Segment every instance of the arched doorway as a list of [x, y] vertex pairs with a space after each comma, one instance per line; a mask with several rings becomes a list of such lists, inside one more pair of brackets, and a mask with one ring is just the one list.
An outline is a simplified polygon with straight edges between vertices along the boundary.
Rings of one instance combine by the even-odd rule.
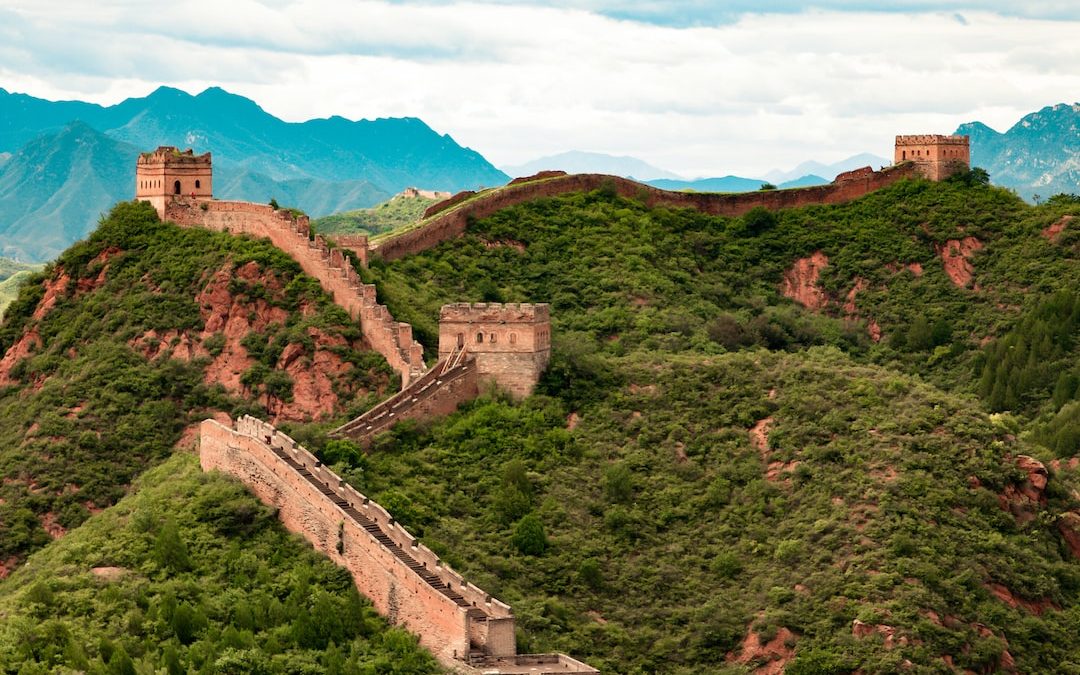
[[180, 195], [181, 193], [181, 182], [178, 180], [174, 182], [174, 194], [176, 195]]

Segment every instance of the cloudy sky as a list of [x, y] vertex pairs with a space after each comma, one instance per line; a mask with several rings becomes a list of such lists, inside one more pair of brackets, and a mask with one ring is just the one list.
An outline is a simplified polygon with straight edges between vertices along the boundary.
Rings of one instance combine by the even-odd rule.
[[195, 93], [213, 84], [253, 99], [274, 115], [294, 121], [337, 114], [353, 119], [413, 115], [504, 166], [571, 149], [632, 155], [684, 175], [756, 175], [811, 159], [832, 162], [862, 151], [889, 156], [894, 133], [951, 133], [960, 123], [979, 119], [1002, 131], [1043, 105], [1080, 100], [1080, 3], [1073, 0], [975, 0], [961, 4], [922, 0], [887, 3], [864, 0], [825, 0], [812, 4], [783, 0], [468, 0], [353, 0], [175, 0], [153, 3], [130, 0], [0, 0], [0, 88], [52, 99], [73, 98], [111, 104], [167, 84]]

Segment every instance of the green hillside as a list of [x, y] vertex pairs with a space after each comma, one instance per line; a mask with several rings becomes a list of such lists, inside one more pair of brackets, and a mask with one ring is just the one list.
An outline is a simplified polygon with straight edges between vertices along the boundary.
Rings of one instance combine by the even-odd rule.
[[[446, 301], [550, 301], [555, 329], [554, 361], [537, 397], [521, 405], [488, 399], [426, 429], [402, 428], [360, 463], [352, 478], [478, 584], [513, 605], [534, 649], [572, 652], [611, 672], [703, 672], [740, 656], [749, 630], [795, 650], [788, 672], [899, 672], [907, 660], [920, 672], [947, 671], [944, 655], [959, 669], [996, 670], [1014, 659], [1020, 672], [1079, 672], [1080, 642], [1068, 626], [1080, 613], [1080, 567], [1056, 523], [1078, 507], [1075, 471], [1053, 469], [1041, 504], [1013, 500], [1025, 477], [1010, 458], [1023, 453], [1048, 461], [1076, 455], [1077, 396], [1057, 386], [1061, 366], [1023, 374], [1030, 350], [1016, 367], [998, 354], [1004, 341], [1054, 342], [1046, 357], [1067, 369], [1078, 362], [1075, 322], [1050, 337], [1029, 317], [1052, 312], [1077, 317], [1078, 232], [1067, 228], [1053, 241], [1041, 232], [1080, 206], [1065, 198], [1035, 209], [1008, 192], [986, 187], [978, 173], [946, 183], [906, 182], [848, 205], [716, 219], [689, 211], [652, 210], [599, 193], [535, 201], [474, 223], [465, 237], [367, 272], [399, 319], [411, 321], [426, 345], [435, 345], [437, 306]], [[826, 307], [813, 313], [781, 296], [784, 272], [819, 250], [830, 260], [820, 274]], [[1028, 382], [1022, 402], [992, 419], [990, 396], [979, 399], [988, 362]], [[961, 288], [947, 276], [938, 252], [947, 240], [977, 237], [973, 280]], [[536, 517], [547, 535], [543, 554], [522, 554], [522, 522]], [[863, 280], [852, 319], [843, 306], [858, 277]], [[766, 450], [750, 431], [768, 418]], [[866, 334], [871, 319], [884, 335], [877, 344]], [[871, 636], [855, 637], [855, 620], [868, 624]]]
[[[264, 242], [160, 223], [149, 203], [121, 203], [87, 240], [69, 249], [43, 273], [23, 286], [0, 328], [0, 344], [7, 353], [27, 355], [19, 361], [6, 355], [0, 365], [0, 561], [10, 566], [50, 541], [49, 528], [55, 533], [76, 528], [93, 512], [117, 502], [135, 476], [168, 456], [184, 427], [215, 410], [269, 416], [305, 416], [301, 375], [317, 351], [341, 366], [326, 382], [336, 394], [338, 410], [362, 410], [391, 385], [391, 372], [381, 355], [362, 349], [358, 328], [288, 256]], [[240, 367], [239, 386], [226, 387], [229, 367]], [[287, 370], [280, 359], [285, 350], [298, 355]], [[206, 325], [225, 316], [229, 321], [207, 332]]]
[[399, 194], [387, 201], [370, 208], [348, 211], [316, 219], [313, 223], [315, 230], [326, 235], [362, 233], [373, 235], [407, 226], [421, 220], [425, 210], [439, 200], [420, 196], [414, 197]]
[[[277, 424], [381, 504], [467, 579], [515, 607], [521, 651], [566, 651], [610, 673], [797, 672], [1080, 672], [1080, 461], [1080, 308], [1078, 202], [1064, 197], [1033, 207], [974, 173], [947, 182], [907, 181], [847, 204], [725, 218], [644, 206], [600, 192], [533, 201], [470, 224], [465, 236], [423, 253], [362, 271], [399, 321], [410, 321], [429, 350], [436, 346], [438, 307], [448, 301], [551, 302], [554, 359], [535, 396], [515, 404], [494, 391], [431, 425], [401, 425], [364, 454], [349, 442], [328, 442], [326, 431], [368, 405], [388, 382], [385, 366], [353, 351], [357, 379], [328, 416], [284, 416]], [[118, 531], [118, 542], [143, 542], [117, 563], [104, 554], [127, 549], [76, 545], [147, 495], [172, 495], [177, 531], [188, 552], [245, 548], [244, 534], [228, 532], [204, 547], [206, 501], [246, 504], [266, 532], [278, 531], [233, 484], [196, 475], [191, 457], [166, 458], [185, 424], [220, 410], [271, 416], [287, 407], [275, 356], [313, 324], [349, 336], [344, 320], [288, 260], [263, 243], [156, 224], [143, 207], [123, 204], [86, 244], [70, 249], [49, 273], [65, 270], [84, 284], [35, 320], [48, 284], [27, 286], [0, 331], [5, 349], [36, 330], [43, 346], [13, 372], [0, 400], [4, 444], [0, 543], [17, 541], [16, 562], [37, 549], [26, 565], [0, 584], [3, 625], [34, 626], [38, 616], [55, 616], [75, 636], [81, 617], [33, 604], [98, 584], [84, 571], [103, 564], [130, 568], [167, 586], [210, 569], [212, 555], [182, 574], [155, 566], [148, 542], [175, 538], [166, 519], [140, 532], [134, 514]], [[257, 357], [251, 391], [230, 393], [205, 381], [205, 361], [168, 359], [182, 348], [169, 331], [198, 331], [199, 302], [216, 270], [250, 262], [281, 280], [235, 283], [236, 295], [281, 304], [290, 317], [280, 327], [253, 323], [243, 340]], [[288, 650], [314, 663], [302, 640], [283, 641], [284, 621], [228, 639], [218, 594], [287, 598], [296, 586], [249, 572], [243, 580], [208, 579], [205, 594], [184, 599], [209, 622], [183, 657], [198, 672], [238, 672], [214, 664], [254, 645], [278, 672], [291, 672]], [[151, 665], [161, 664], [172, 635], [161, 623], [156, 589], [126, 573], [109, 584], [114, 593], [79, 616], [105, 617], [81, 644], [87, 659], [100, 658], [102, 638]], [[360, 668], [404, 645], [376, 631], [366, 644], [350, 632], [334, 645]], [[8, 672], [50, 663], [47, 653], [0, 647]], [[113, 504], [134, 480], [140, 491], [85, 524], [84, 492], [105, 495], [96, 505]], [[71, 512], [67, 536], [50, 545], [40, 522]], [[145, 333], [152, 327], [171, 349], [147, 360]], [[130, 636], [131, 597], [145, 628]], [[283, 548], [273, 563], [310, 565]], [[784, 296], [786, 285], [816, 306], [810, 310]], [[963, 241], [968, 260], [942, 260]]]
[[332, 673], [340, 675], [440, 672], [431, 656], [417, 647], [415, 636], [387, 625], [358, 593], [348, 574], [317, 554], [278, 524], [272, 512], [238, 484], [219, 475], [203, 474], [193, 453], [179, 453], [137, 479], [133, 494], [40, 553], [0, 586], [0, 671], [12, 673], [81, 672], [97, 675], [124, 673]]

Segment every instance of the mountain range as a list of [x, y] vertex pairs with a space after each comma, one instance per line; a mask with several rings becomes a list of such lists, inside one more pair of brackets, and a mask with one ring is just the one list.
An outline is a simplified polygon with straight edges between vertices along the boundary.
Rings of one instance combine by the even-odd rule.
[[1059, 193], [1080, 194], [1080, 103], [1049, 106], [1027, 115], [1003, 134], [980, 122], [961, 125], [956, 133], [970, 135], [971, 141], [972, 165], [986, 168], [994, 183], [1014, 189], [1026, 199], [1038, 201], [1035, 196], [1043, 198]]
[[132, 195], [132, 168], [137, 153], [165, 144], [213, 152], [218, 197], [264, 202], [272, 197], [317, 216], [377, 204], [410, 185], [450, 191], [502, 184], [509, 178], [474, 151], [460, 146], [449, 136], [436, 133], [418, 118], [400, 118], [352, 121], [337, 117], [292, 124], [272, 116], [252, 101], [215, 87], [194, 96], [163, 86], [146, 97], [129, 99], [110, 107], [75, 101], [54, 102], [0, 90], [0, 152], [8, 157], [0, 163], [0, 234], [3, 254], [26, 260], [46, 260], [89, 231], [102, 209]]

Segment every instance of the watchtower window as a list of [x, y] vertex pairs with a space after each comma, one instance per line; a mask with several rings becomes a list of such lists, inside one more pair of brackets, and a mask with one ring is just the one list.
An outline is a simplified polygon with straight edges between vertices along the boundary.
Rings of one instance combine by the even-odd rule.
[[902, 153], [902, 160], [906, 160], [906, 150], [903, 150]]
[[176, 195], [180, 195], [181, 193], [181, 182], [178, 180], [174, 182], [174, 194]]
[[517, 336], [516, 333], [511, 332], [509, 335], [509, 340], [510, 344], [516, 344], [517, 340]]
[[465, 341], [465, 337], [463, 333], [458, 333], [457, 336], [457, 347], [460, 348], [464, 347]]
[[197, 189], [201, 188], [201, 181], [197, 179], [196, 181], [195, 179], [195, 188]]
[[497, 341], [497, 334], [493, 333], [489, 335], [489, 342], [494, 345]]
[[483, 333], [477, 333], [476, 337], [476, 341], [478, 344], [483, 343]]

